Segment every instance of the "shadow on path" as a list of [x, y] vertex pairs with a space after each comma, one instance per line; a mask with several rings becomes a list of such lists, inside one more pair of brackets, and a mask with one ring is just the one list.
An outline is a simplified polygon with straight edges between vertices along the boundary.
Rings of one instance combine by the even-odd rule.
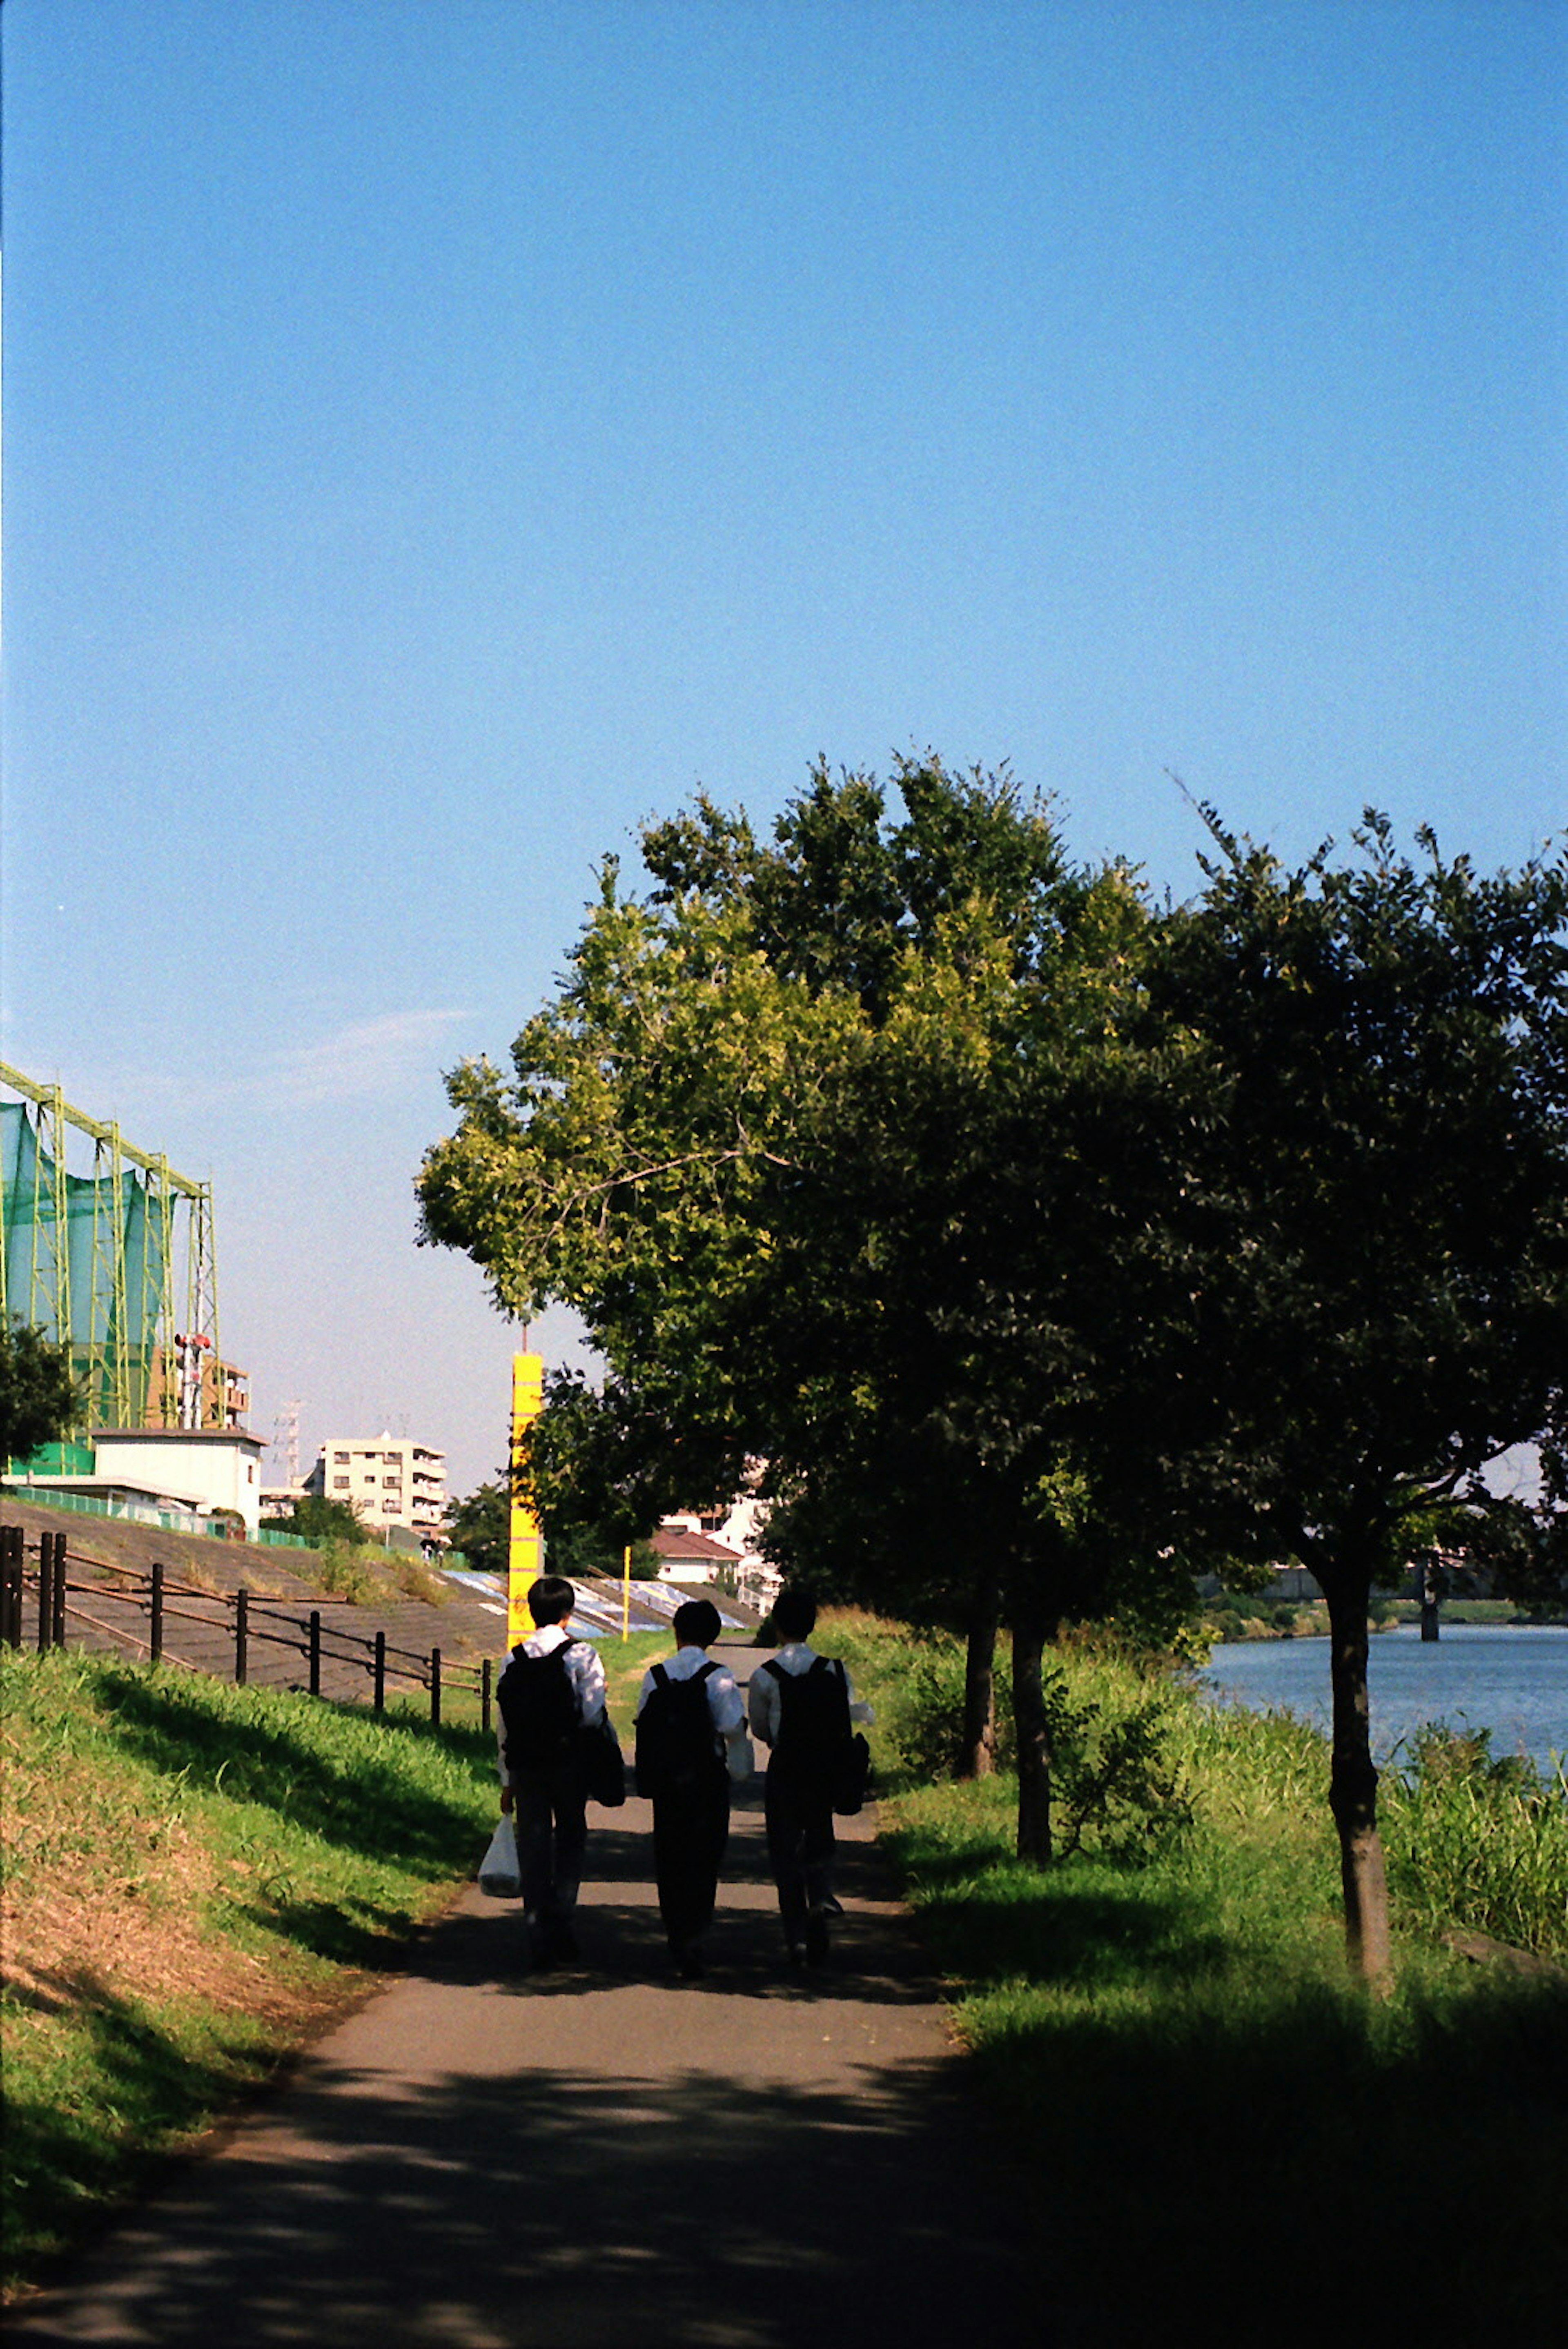
[[1012, 2192], [996, 2162], [867, 1822], [852, 1822], [839, 1878], [847, 1912], [830, 1971], [804, 1979], [786, 1974], [756, 1800], [738, 1806], [707, 1982], [677, 1987], [668, 1978], [652, 1893], [644, 1808], [635, 1802], [594, 1833], [579, 1922], [584, 1964], [560, 1974], [521, 1973], [516, 1910], [473, 1895], [411, 1950], [405, 1978], [326, 2039], [284, 2092], [88, 2258], [77, 2285], [11, 2312], [12, 2349], [89, 2342], [254, 2349], [339, 2340], [493, 2349], [659, 2349], [678, 2344], [763, 2349], [1046, 2344], [1053, 2333], [1022, 2301]]

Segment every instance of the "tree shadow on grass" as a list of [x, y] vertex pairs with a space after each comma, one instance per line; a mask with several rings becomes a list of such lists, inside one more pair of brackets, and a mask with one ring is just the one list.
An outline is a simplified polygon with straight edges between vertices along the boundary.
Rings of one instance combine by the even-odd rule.
[[367, 1972], [400, 1973], [409, 1969], [409, 1937], [418, 1930], [418, 1919], [402, 1906], [343, 1893], [331, 1900], [284, 1898], [264, 1902], [229, 1901], [231, 1914], [245, 1920], [265, 1934], [315, 1957]]
[[1002, 1868], [955, 1882], [948, 1892], [928, 1892], [918, 1915], [920, 1935], [947, 1972], [977, 1988], [1018, 1978], [1039, 1984], [1172, 1983], [1227, 1962], [1227, 1941], [1208, 1920], [1202, 1902], [1131, 1874], [1120, 1878], [1110, 1869], [1097, 1868], [1092, 1881], [1070, 1868], [1054, 1876]]
[[30, 2273], [106, 2223], [114, 2203], [167, 2168], [167, 2147], [192, 2131], [272, 2070], [274, 2057], [265, 2029], [234, 2027], [230, 2020], [195, 2012], [173, 2025], [151, 2021], [135, 2001], [118, 1995], [91, 1970], [41, 1973], [33, 1987], [7, 1990], [6, 2004], [47, 2015], [69, 2015], [79, 2053], [66, 2059], [72, 2078], [93, 2077], [93, 2093], [85, 2096], [68, 2090], [29, 2094], [8, 2083], [5, 2127], [4, 2268], [8, 2278], [22, 2269]]
[[[436, 1875], [466, 1858], [475, 1833], [472, 1806], [421, 1785], [398, 1766], [398, 1748], [367, 1752], [358, 1742], [366, 1718], [361, 1708], [328, 1706], [323, 1700], [306, 1700], [331, 1713], [349, 1716], [356, 1734], [336, 1757], [324, 1754], [293, 1729], [286, 1711], [248, 1709], [243, 1718], [215, 1713], [192, 1699], [182, 1683], [124, 1668], [104, 1673], [102, 1691], [112, 1710], [115, 1739], [130, 1754], [197, 1789], [263, 1804], [325, 1842], [372, 1859], [391, 1852], [412, 1869]], [[477, 1761], [493, 1753], [479, 1733], [434, 1729], [427, 1723], [385, 1720], [379, 1734], [387, 1739], [441, 1744]]]
[[1568, 1999], [1560, 1989], [1479, 1982], [1459, 1990], [1407, 1991], [1396, 2013], [1372, 2009], [1350, 1989], [1303, 1980], [1238, 2002], [1220, 1982], [1198, 1978], [1186, 2002], [1110, 1999], [1032, 2013], [1027, 2005], [981, 2049], [981, 2064], [1012, 2122], [1044, 2250], [1074, 2271], [1080, 2313], [1114, 2340], [1139, 2338], [1179, 2308], [1200, 2309], [1210, 2337], [1303, 2342], [1377, 2328], [1391, 2341], [1558, 2343], [1568, 2295]]

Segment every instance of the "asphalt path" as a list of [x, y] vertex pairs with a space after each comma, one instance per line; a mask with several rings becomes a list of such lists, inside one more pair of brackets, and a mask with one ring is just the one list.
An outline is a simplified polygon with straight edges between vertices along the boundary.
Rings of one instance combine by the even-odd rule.
[[[522, 1971], [519, 1912], [472, 1891], [410, 1950], [407, 1973], [317, 2044], [283, 2088], [89, 2253], [72, 2282], [8, 2313], [11, 2349], [84, 2343], [234, 2349], [369, 2341], [427, 2349], [827, 2349], [856, 2343], [909, 2349], [1045, 2343], [1053, 2337], [1015, 2235], [1013, 2196], [867, 1818], [842, 1822], [838, 1890], [846, 1910], [826, 1970], [790, 1975], [766, 1868], [760, 1780], [739, 1793], [705, 1981], [678, 1984], [668, 1967], [654, 1899], [647, 1806], [596, 1812], [578, 1921], [581, 1964], [549, 1975]], [[722, 1651], [742, 1678], [755, 1651]]]

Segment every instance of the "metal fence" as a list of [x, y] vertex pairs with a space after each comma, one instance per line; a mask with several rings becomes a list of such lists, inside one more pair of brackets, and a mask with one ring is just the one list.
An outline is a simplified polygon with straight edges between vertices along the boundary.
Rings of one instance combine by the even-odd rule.
[[[190, 1670], [211, 1671], [213, 1667], [165, 1653], [165, 1633], [170, 1623], [189, 1622], [220, 1632], [235, 1685], [246, 1684], [254, 1648], [269, 1644], [293, 1651], [305, 1660], [306, 1692], [319, 1697], [324, 1662], [366, 1674], [373, 1711], [384, 1713], [389, 1684], [401, 1682], [427, 1692], [431, 1723], [441, 1723], [443, 1693], [470, 1692], [478, 1698], [483, 1728], [492, 1726], [493, 1664], [488, 1656], [477, 1666], [444, 1659], [439, 1646], [421, 1652], [392, 1645], [382, 1630], [367, 1638], [324, 1620], [319, 1607], [295, 1613], [241, 1587], [231, 1595], [212, 1594], [171, 1580], [161, 1563], [143, 1573], [95, 1560], [98, 1576], [116, 1575], [118, 1582], [71, 1580], [66, 1534], [45, 1531], [30, 1546], [22, 1526], [0, 1527], [0, 1643], [20, 1650], [29, 1617], [38, 1653], [67, 1644], [67, 1626], [73, 1622], [157, 1663], [168, 1661]], [[94, 1613], [90, 1608], [125, 1610], [113, 1623]]]

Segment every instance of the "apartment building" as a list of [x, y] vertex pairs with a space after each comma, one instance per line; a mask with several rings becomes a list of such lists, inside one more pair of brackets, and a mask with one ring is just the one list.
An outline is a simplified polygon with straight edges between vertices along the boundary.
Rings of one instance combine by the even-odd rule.
[[327, 1437], [305, 1486], [307, 1492], [350, 1505], [367, 1526], [382, 1530], [397, 1525], [421, 1536], [440, 1533], [446, 1515], [445, 1456], [442, 1453], [385, 1431], [373, 1437]]

